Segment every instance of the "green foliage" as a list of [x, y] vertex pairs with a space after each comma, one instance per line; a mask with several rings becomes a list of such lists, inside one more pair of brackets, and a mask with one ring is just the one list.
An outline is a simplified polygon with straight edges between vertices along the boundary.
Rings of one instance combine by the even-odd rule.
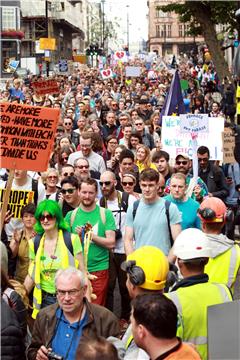
[[203, 32], [198, 20], [197, 15], [196, 8], [201, 7], [209, 18], [209, 16], [213, 24], [218, 24], [229, 25], [228, 29], [231, 31], [238, 28], [237, 21], [235, 15], [235, 11], [239, 8], [238, 1], [191, 1], [187, 0], [182, 4], [176, 3], [172, 3], [167, 5], [161, 6], [157, 6], [157, 9], [160, 9], [164, 12], [169, 12], [173, 11], [179, 15], [179, 20], [183, 23], [190, 23], [189, 34], [196, 36], [197, 35], [203, 35]]

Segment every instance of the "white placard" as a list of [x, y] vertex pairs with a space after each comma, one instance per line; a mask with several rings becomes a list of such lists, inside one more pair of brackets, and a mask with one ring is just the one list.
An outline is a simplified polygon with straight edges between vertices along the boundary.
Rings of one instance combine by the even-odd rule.
[[208, 122], [209, 117], [208, 114], [181, 114], [180, 117], [180, 129], [182, 133], [183, 133], [193, 132], [199, 134], [200, 132], [204, 133], [208, 133], [209, 131], [209, 120]]
[[100, 70], [101, 75], [103, 79], [113, 78], [111, 77], [113, 77], [113, 73], [111, 69], [107, 68], [109, 69]]
[[126, 66], [126, 77], [140, 77], [141, 73], [141, 67], [131, 66]]
[[[180, 128], [180, 116], [163, 116], [162, 125], [162, 142], [163, 150], [167, 151], [173, 160], [179, 154], [183, 153], [187, 154], [192, 159], [192, 142], [191, 133], [181, 133]], [[198, 133], [197, 143], [198, 147], [202, 145], [207, 146], [210, 151], [210, 160], [223, 160], [222, 143], [222, 134], [221, 134], [224, 130], [224, 118], [209, 118], [209, 133]]]
[[125, 62], [129, 61], [128, 60], [128, 58], [126, 52], [124, 51], [118, 50], [120, 51], [116, 51], [114, 54], [114, 59], [118, 61]]

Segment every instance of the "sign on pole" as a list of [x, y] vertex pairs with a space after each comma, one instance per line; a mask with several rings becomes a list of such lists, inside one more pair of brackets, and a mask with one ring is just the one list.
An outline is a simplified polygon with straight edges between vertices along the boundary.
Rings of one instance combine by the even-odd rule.
[[51, 153], [60, 112], [59, 109], [55, 109], [11, 103], [0, 103], [0, 110], [1, 114], [0, 119], [0, 145], [0, 157], [1, 167], [9, 169], [13, 169], [39, 171], [44, 171], [48, 168], [48, 163]]
[[56, 39], [54, 38], [40, 38], [39, 41], [39, 46], [40, 50], [52, 50], [52, 51], [56, 49]]
[[58, 94], [59, 92], [59, 86], [57, 81], [56, 80], [48, 79], [47, 80], [43, 80], [37, 81], [32, 82], [32, 86], [34, 89], [35, 93], [39, 95], [50, 94]]

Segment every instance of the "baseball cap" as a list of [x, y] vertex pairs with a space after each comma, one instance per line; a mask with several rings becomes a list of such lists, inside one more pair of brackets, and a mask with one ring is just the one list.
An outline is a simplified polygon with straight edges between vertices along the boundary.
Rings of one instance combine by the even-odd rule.
[[190, 160], [189, 156], [186, 154], [180, 153], [182, 154], [178, 154], [175, 159], [176, 160], [180, 157], [181, 157], [187, 160]]
[[198, 214], [200, 218], [203, 222], [211, 223], [212, 222], [224, 222], [225, 215], [227, 211], [227, 207], [221, 199], [214, 197], [208, 197], [201, 203]]
[[134, 266], [140, 267], [143, 271], [145, 275], [145, 280], [139, 287], [149, 290], [162, 290], [165, 286], [167, 275], [169, 271], [169, 266], [167, 258], [161, 250], [153, 246], [143, 246], [127, 256], [127, 260], [122, 263], [121, 268], [128, 273], [129, 271], [129, 263], [135, 262]]

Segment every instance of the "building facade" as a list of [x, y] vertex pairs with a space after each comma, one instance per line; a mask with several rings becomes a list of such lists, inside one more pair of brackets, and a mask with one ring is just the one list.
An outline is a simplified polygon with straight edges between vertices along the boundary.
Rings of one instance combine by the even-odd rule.
[[149, 38], [148, 42], [149, 44], [149, 52], [155, 52], [162, 57], [171, 54], [178, 55], [182, 53], [187, 53], [202, 43], [204, 43], [204, 38], [199, 36], [197, 37], [189, 36], [187, 33], [189, 24], [184, 24], [179, 21], [177, 14], [173, 12], [169, 12], [165, 13], [161, 10], [157, 9], [157, 6], [161, 6], [169, 4], [171, 2], [177, 2], [174, 0], [163, 1], [155, 0], [148, 0], [149, 13], [148, 16]]

